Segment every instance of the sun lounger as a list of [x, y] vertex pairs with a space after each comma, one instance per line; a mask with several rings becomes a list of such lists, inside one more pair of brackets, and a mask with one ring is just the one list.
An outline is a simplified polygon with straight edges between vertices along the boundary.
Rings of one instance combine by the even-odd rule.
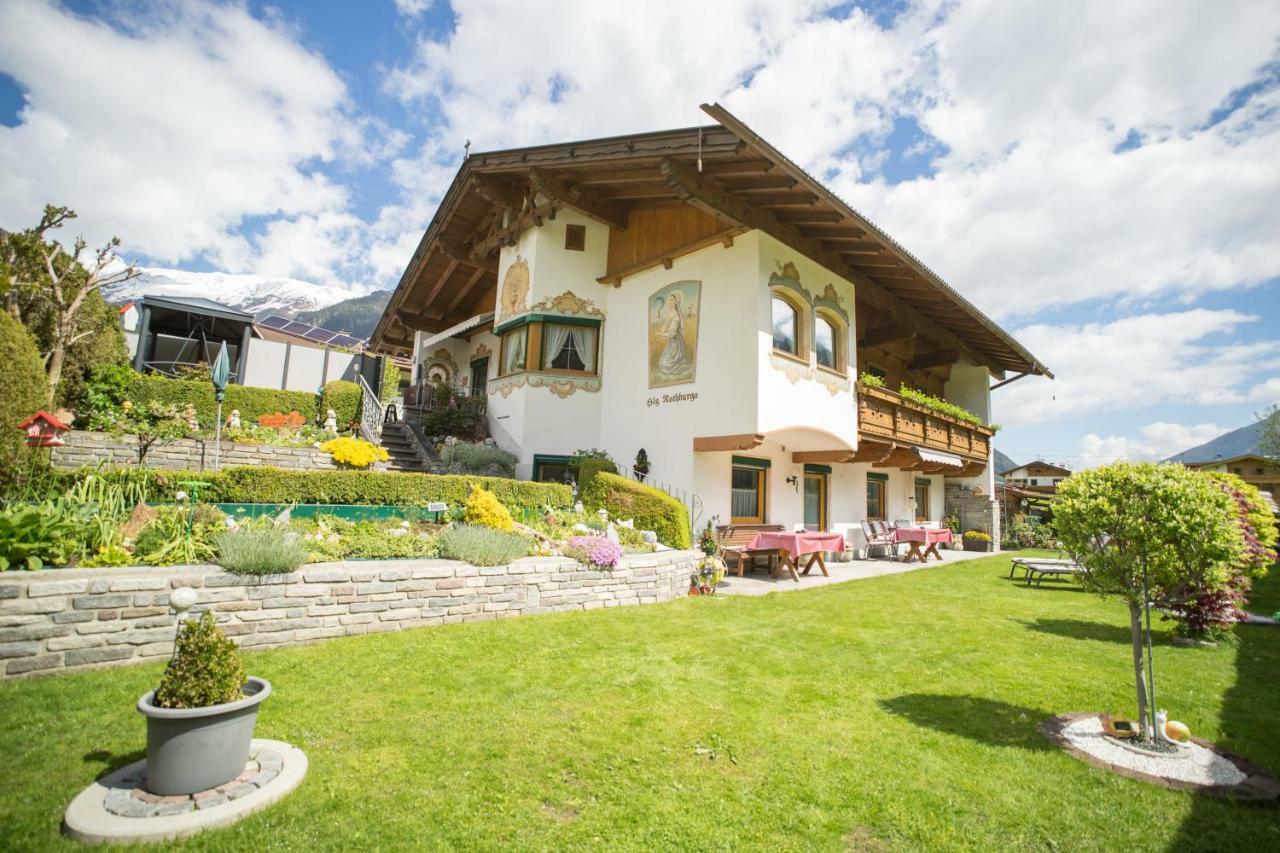
[[1047, 558], [1015, 558], [1009, 572], [1012, 579], [1015, 569], [1022, 568], [1028, 587], [1034, 582], [1039, 587], [1045, 577], [1058, 578], [1071, 578], [1083, 572], [1083, 567], [1071, 560]]

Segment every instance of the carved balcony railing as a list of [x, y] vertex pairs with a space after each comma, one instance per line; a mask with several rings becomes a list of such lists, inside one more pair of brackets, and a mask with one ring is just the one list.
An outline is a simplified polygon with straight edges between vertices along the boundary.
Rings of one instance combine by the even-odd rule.
[[869, 439], [916, 446], [954, 454], [971, 461], [985, 462], [990, 455], [993, 430], [934, 410], [906, 399], [896, 392], [857, 383], [858, 432]]

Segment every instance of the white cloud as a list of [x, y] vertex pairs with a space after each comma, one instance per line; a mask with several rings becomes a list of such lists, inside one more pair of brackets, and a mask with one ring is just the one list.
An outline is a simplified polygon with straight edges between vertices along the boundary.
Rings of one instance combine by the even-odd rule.
[[400, 14], [411, 18], [419, 16], [426, 11], [433, 5], [432, 0], [394, 0], [394, 4], [397, 10]]
[[1213, 423], [1190, 425], [1161, 422], [1156, 422], [1140, 427], [1139, 437], [1111, 435], [1104, 437], [1091, 433], [1081, 437], [1077, 468], [1088, 468], [1116, 461], [1158, 461], [1206, 442], [1224, 433], [1225, 429]]
[[[319, 238], [295, 246], [300, 256], [285, 260], [285, 232], [328, 224], [346, 228], [347, 190], [313, 168], [322, 162], [370, 163], [404, 138], [353, 112], [343, 82], [322, 58], [299, 45], [289, 27], [277, 18], [254, 19], [244, 7], [213, 5], [195, 0], [128, 13], [110, 23], [76, 16], [63, 8], [30, 0], [0, 3], [0, 69], [17, 80], [27, 98], [15, 128], [0, 127], [0, 225], [11, 228], [32, 225], [46, 201], [70, 205], [82, 215], [75, 225], [96, 243], [118, 233], [127, 251], [141, 252], [158, 261], [185, 262], [203, 256], [229, 271], [252, 270], [259, 260], [280, 274], [304, 273], [331, 281], [339, 270], [319, 260]], [[261, 244], [240, 232], [246, 217], [285, 218], [285, 223], [269, 224]]]
[[1259, 318], [1236, 311], [1197, 309], [1175, 313], [1134, 315], [1106, 323], [1078, 325], [1035, 324], [1015, 331], [1018, 338], [1056, 371], [1057, 380], [1023, 380], [995, 393], [996, 419], [1010, 425], [1043, 423], [1052, 419], [1100, 411], [1135, 410], [1166, 403], [1213, 405], [1246, 402], [1254, 392], [1248, 385], [1258, 373], [1280, 369], [1280, 340], [1245, 343], [1222, 342], [1222, 338]]
[[[1217, 125], [1209, 120], [1235, 91], [1260, 80], [1277, 55], [1280, 6], [1260, 0], [1171, 8], [1166, 3], [948, 2], [925, 0], [912, 4], [887, 29], [856, 8], [841, 21], [822, 14], [829, 4], [653, 2], [635, 8], [596, 3], [571, 15], [551, 16], [535, 5], [513, 0], [457, 0], [457, 29], [443, 41], [422, 41], [413, 61], [389, 74], [386, 87], [409, 102], [435, 105], [443, 118], [414, 159], [399, 163], [398, 176], [428, 170], [402, 182], [420, 221], [431, 211], [465, 138], [478, 150], [684, 125], [705, 120], [693, 107], [700, 100], [719, 99], [794, 159], [824, 178], [990, 313], [1008, 317], [1052, 305], [1096, 299], [1146, 302], [1259, 283], [1276, 275], [1280, 240], [1274, 212], [1280, 205], [1280, 90], [1265, 85]], [[891, 185], [876, 177], [885, 138], [898, 119], [914, 119], [928, 136], [913, 147], [940, 150], [932, 175]], [[1135, 150], [1116, 150], [1131, 134], [1143, 144]]]

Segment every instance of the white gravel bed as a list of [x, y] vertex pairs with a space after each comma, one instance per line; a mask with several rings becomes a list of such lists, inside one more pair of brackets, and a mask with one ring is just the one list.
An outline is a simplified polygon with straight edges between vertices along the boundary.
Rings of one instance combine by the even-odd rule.
[[1198, 785], [1237, 785], [1247, 777], [1232, 762], [1193, 742], [1185, 748], [1189, 755], [1167, 758], [1143, 755], [1118, 745], [1104, 734], [1100, 719], [1096, 716], [1090, 716], [1070, 724], [1061, 732], [1073, 746], [1090, 755], [1111, 764], [1152, 775]]

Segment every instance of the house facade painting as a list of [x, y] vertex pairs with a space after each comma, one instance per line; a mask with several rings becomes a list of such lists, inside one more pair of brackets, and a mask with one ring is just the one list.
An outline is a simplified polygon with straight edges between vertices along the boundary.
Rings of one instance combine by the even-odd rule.
[[[699, 128], [472, 155], [463, 163], [373, 335], [373, 346], [422, 361], [446, 346], [472, 383], [484, 383], [489, 434], [519, 457], [518, 475], [538, 479], [563, 479], [566, 459], [578, 450], [600, 448], [626, 467], [643, 446], [651, 463], [649, 481], [700, 497], [702, 521], [804, 525], [853, 535], [864, 518], [940, 522], [946, 484], [956, 482], [993, 497], [991, 386], [1005, 379], [1049, 373], [1031, 354], [895, 243], [721, 108], [707, 107], [717, 124]], [[966, 408], [982, 422], [968, 422], [905, 399], [898, 385], [907, 385]]]
[[679, 281], [659, 289], [650, 300], [648, 327], [649, 351], [649, 388], [656, 388], [691, 383], [696, 380], [697, 349], [701, 288], [701, 281]]

